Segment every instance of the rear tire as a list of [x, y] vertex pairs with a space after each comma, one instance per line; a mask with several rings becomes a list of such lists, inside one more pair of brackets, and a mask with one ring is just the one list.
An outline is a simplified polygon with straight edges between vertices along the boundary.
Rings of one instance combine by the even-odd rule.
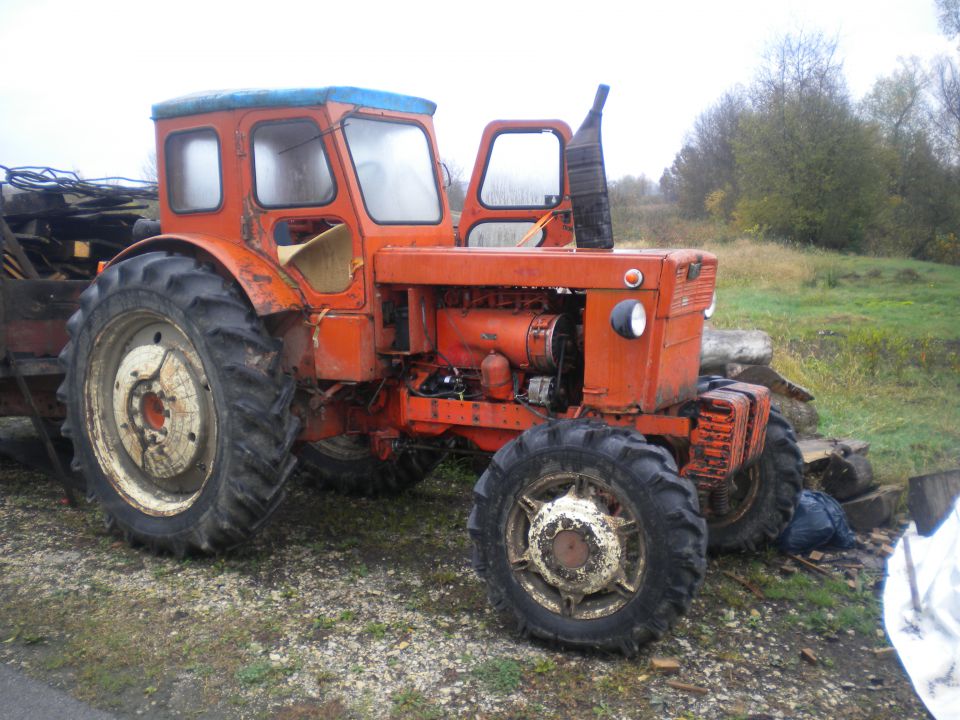
[[80, 297], [80, 308], [67, 324], [71, 339], [60, 356], [67, 375], [58, 393], [68, 409], [62, 433], [73, 438], [76, 467], [84, 473], [90, 494], [101, 503], [108, 525], [121, 531], [129, 542], [179, 556], [194, 552], [217, 553], [244, 542], [260, 528], [282, 500], [284, 484], [296, 462], [289, 452], [300, 424], [289, 410], [295, 383], [280, 371], [280, 343], [269, 336], [242, 296], [213, 271], [186, 257], [155, 252], [125, 260], [106, 269]]
[[372, 453], [369, 440], [366, 436], [342, 435], [308, 444], [299, 452], [303, 475], [320, 488], [348, 495], [371, 496], [397, 494], [419, 484], [444, 459], [445, 453], [441, 450], [410, 450], [401, 452], [393, 459], [386, 461], [381, 460]]
[[709, 550], [714, 553], [733, 552], [747, 550], [752, 551], [776, 539], [791, 520], [803, 488], [803, 459], [792, 428], [787, 420], [775, 410], [771, 408], [767, 428], [764, 449], [759, 458], [749, 467], [738, 472], [731, 482], [731, 510], [725, 516], [708, 517], [709, 539]]
[[706, 529], [692, 484], [678, 476], [673, 458], [661, 448], [647, 444], [637, 432], [587, 421], [551, 422], [530, 429], [498, 451], [474, 489], [475, 503], [468, 526], [475, 547], [474, 566], [486, 583], [490, 600], [496, 609], [512, 613], [521, 632], [571, 647], [616, 650], [632, 656], [643, 643], [661, 637], [687, 608], [703, 580], [705, 569]]

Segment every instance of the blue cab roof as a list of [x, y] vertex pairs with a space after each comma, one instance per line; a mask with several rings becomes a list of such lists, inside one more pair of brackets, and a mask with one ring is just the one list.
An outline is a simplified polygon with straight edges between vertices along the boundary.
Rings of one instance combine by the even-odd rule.
[[282, 89], [252, 89], [221, 91], [208, 91], [187, 95], [152, 105], [152, 116], [154, 120], [228, 110], [268, 107], [295, 107], [323, 105], [331, 101], [384, 110], [433, 115], [437, 104], [424, 99], [387, 92], [351, 87], [336, 86], [321, 88]]

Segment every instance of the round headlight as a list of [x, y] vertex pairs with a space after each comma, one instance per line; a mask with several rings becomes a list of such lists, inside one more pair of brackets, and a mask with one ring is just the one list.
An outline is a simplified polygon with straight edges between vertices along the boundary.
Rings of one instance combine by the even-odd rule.
[[709, 320], [713, 315], [716, 309], [717, 300], [717, 296], [716, 291], [714, 291], [712, 297], [710, 305], [704, 310], [704, 317]]
[[613, 309], [610, 316], [611, 326], [617, 334], [624, 338], [631, 339], [639, 338], [644, 332], [646, 325], [646, 313], [642, 304], [636, 300], [624, 300], [617, 304]]

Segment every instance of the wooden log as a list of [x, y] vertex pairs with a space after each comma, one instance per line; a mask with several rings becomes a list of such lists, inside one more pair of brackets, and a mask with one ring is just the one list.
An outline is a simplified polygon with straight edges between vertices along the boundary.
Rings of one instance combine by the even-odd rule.
[[845, 502], [841, 504], [850, 525], [853, 529], [862, 532], [868, 532], [887, 523], [893, 515], [903, 488], [899, 486], [884, 485], [874, 491]]
[[772, 359], [773, 351], [772, 339], [769, 334], [758, 330], [721, 330], [705, 328], [703, 332], [701, 351], [701, 370], [708, 375], [711, 371], [724, 373], [729, 363], [739, 363], [747, 365], [769, 365]]
[[908, 503], [910, 513], [916, 524], [918, 532], [926, 537], [932, 534], [951, 510], [956, 499], [960, 494], [960, 468], [943, 472], [909, 478]]
[[730, 363], [727, 367], [726, 375], [732, 379], [769, 388], [775, 393], [803, 402], [809, 402], [815, 399], [810, 391], [786, 378], [773, 368], [765, 365], [746, 365], [738, 363]]
[[819, 423], [819, 415], [815, 406], [811, 403], [798, 400], [773, 391], [771, 395], [771, 405], [781, 413], [793, 427], [797, 437], [808, 437], [816, 434]]
[[851, 452], [841, 446], [840, 451], [834, 453], [830, 458], [822, 479], [822, 484], [824, 491], [838, 500], [843, 501], [857, 497], [869, 491], [874, 487], [872, 467], [868, 459], [860, 454]]

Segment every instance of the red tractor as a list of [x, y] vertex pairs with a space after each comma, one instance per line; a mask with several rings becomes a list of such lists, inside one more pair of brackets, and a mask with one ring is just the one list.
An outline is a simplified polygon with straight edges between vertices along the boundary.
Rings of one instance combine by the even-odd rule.
[[325, 483], [360, 491], [403, 488], [419, 481], [450, 450], [495, 453], [477, 485], [468, 527], [475, 546], [475, 565], [495, 607], [511, 611], [524, 631], [569, 646], [634, 650], [665, 632], [688, 605], [704, 577], [706, 551], [749, 548], [773, 538], [790, 519], [801, 487], [801, 459], [791, 430], [762, 387], [698, 376], [702, 328], [714, 307], [717, 258], [699, 250], [615, 250], [599, 134], [605, 86], [576, 135], [561, 121], [497, 121], [486, 129], [457, 228], [448, 205], [431, 121], [435, 106], [423, 99], [345, 87], [244, 91], [193, 95], [155, 105], [160, 202], [160, 225], [118, 254], [82, 293], [61, 358], [66, 375], [60, 391], [77, 466], [108, 519], [131, 542], [174, 554], [221, 552], [249, 538], [276, 509], [299, 452]]

